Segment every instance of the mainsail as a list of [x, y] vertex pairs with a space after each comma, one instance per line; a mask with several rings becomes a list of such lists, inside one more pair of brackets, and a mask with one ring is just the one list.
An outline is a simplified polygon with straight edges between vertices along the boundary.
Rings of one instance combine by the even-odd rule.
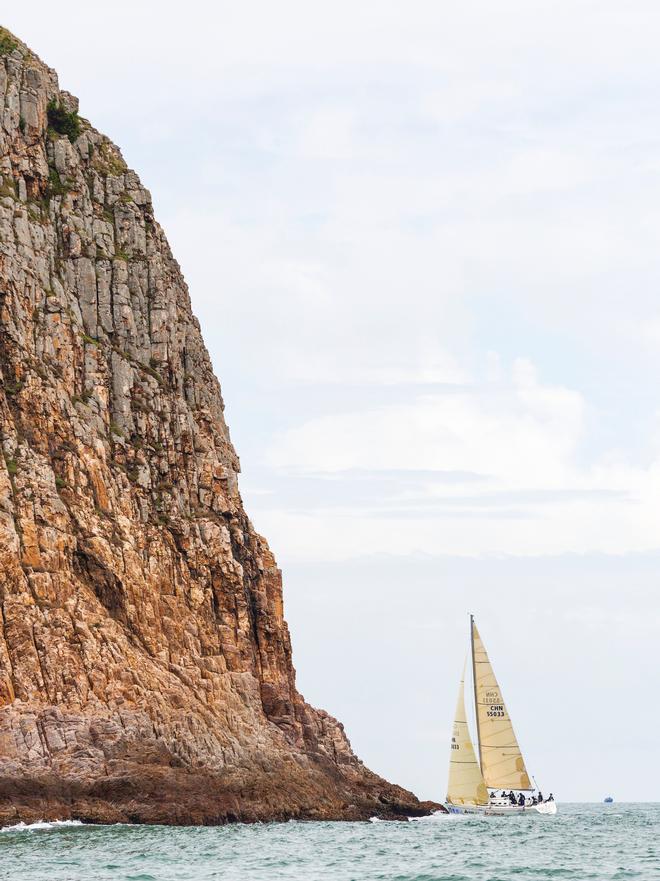
[[531, 784], [525, 765], [501, 691], [483, 643], [473, 619], [471, 619], [472, 637], [472, 650], [477, 727], [481, 771], [486, 785], [491, 788], [521, 790], [532, 790]]
[[469, 733], [464, 698], [464, 674], [460, 684], [453, 730], [450, 753], [450, 763], [447, 801], [454, 804], [475, 804], [484, 805], [488, 804], [488, 794]]

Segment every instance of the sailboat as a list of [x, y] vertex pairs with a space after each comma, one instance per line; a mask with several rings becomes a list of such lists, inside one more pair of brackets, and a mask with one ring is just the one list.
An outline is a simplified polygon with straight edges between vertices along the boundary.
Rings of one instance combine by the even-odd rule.
[[[498, 683], [483, 642], [471, 614], [470, 619], [470, 654], [477, 734], [478, 759], [470, 735], [465, 704], [465, 667], [461, 679], [451, 741], [448, 786], [446, 808], [451, 813], [495, 815], [508, 815], [529, 812], [544, 814], [556, 814], [557, 806], [551, 795], [549, 800], [539, 801], [531, 795], [534, 790]], [[514, 792], [516, 803], [503, 794]], [[496, 790], [503, 790], [499, 797]]]

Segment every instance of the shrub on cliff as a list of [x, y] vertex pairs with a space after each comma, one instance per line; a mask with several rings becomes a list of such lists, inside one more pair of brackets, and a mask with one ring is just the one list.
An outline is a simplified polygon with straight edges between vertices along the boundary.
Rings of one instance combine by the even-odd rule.
[[68, 112], [53, 99], [48, 104], [47, 112], [49, 127], [59, 134], [66, 135], [72, 143], [78, 138], [81, 132], [81, 123], [77, 112]]
[[0, 27], [0, 56], [11, 54], [18, 45], [17, 41], [12, 36], [6, 29]]

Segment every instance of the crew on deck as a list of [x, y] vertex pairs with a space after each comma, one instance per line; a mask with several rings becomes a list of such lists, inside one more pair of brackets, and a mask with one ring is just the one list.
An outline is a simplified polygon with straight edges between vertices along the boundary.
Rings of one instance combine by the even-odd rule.
[[545, 802], [550, 802], [555, 801], [552, 792], [547, 799], [544, 799], [542, 792], [539, 790], [536, 796], [533, 792], [530, 796], [526, 797], [523, 791], [516, 794], [513, 790], [507, 791], [502, 789], [501, 793], [496, 790], [491, 792], [489, 797], [491, 801], [500, 801], [509, 802], [512, 806], [521, 807], [539, 805]]

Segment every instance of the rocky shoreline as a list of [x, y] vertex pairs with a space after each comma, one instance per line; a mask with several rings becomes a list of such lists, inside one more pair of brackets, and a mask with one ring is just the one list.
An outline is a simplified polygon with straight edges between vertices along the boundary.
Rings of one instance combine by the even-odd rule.
[[160, 825], [223, 825], [229, 823], [282, 822], [293, 819], [301, 821], [367, 821], [374, 817], [391, 821], [403, 821], [445, 809], [432, 802], [374, 799], [372, 793], [365, 791], [362, 797], [355, 792], [353, 804], [321, 802], [317, 805], [301, 803], [297, 798], [281, 794], [286, 781], [266, 780], [250, 797], [238, 788], [233, 789], [221, 778], [192, 774], [184, 770], [176, 774], [141, 768], [136, 773], [88, 785], [63, 785], [61, 778], [0, 779], [0, 828], [22, 822], [28, 824], [43, 821], [77, 820], [87, 824], [107, 824], [122, 823]]

